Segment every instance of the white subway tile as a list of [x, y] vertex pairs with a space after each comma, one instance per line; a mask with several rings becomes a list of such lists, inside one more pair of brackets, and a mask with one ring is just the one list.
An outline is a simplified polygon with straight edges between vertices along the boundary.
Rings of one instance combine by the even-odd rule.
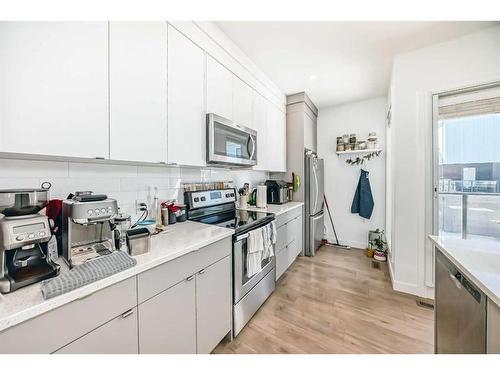
[[9, 189], [32, 188], [39, 188], [40, 186], [38, 178], [1, 178], [0, 176], [0, 189]]
[[65, 199], [70, 193], [74, 193], [76, 191], [82, 191], [89, 190], [95, 193], [101, 193], [112, 196], [111, 193], [120, 191], [120, 178], [55, 178], [51, 180], [52, 185], [51, 192], [51, 197]]
[[160, 166], [138, 166], [138, 177], [171, 177], [180, 178], [180, 167]]
[[7, 177], [25, 177], [27, 178], [44, 176], [49, 177], [68, 177], [68, 163], [66, 162], [43, 161], [12, 159], [0, 159], [0, 177], [4, 178]]
[[110, 164], [86, 163], [69, 163], [69, 177], [136, 177], [138, 172], [137, 171], [137, 166]]
[[181, 168], [181, 176], [182, 182], [202, 182], [202, 176], [201, 169], [199, 168]]
[[154, 189], [155, 186], [159, 189], [166, 189], [170, 188], [170, 179], [167, 177], [126, 177], [121, 179], [121, 191], [147, 191], [149, 188]]

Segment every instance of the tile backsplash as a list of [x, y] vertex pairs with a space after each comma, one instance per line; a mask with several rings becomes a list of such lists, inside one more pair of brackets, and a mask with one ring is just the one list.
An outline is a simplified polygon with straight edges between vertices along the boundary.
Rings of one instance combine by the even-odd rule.
[[182, 183], [193, 182], [232, 181], [235, 187], [242, 186], [244, 182], [249, 182], [252, 187], [268, 178], [268, 172], [248, 170], [237, 170], [213, 168], [170, 167], [164, 166], [141, 166], [105, 163], [25, 160], [15, 159], [0, 159], [0, 189], [13, 188], [26, 188], [39, 187], [43, 181], [49, 181], [52, 185], [49, 197], [65, 199], [69, 193], [81, 190], [89, 190], [99, 193], [104, 193], [111, 197], [117, 199], [121, 212], [126, 212], [135, 217], [135, 201], [139, 199], [151, 202], [154, 195], [154, 187], [158, 187], [158, 193], [160, 200], [175, 199], [182, 202], [183, 197]]

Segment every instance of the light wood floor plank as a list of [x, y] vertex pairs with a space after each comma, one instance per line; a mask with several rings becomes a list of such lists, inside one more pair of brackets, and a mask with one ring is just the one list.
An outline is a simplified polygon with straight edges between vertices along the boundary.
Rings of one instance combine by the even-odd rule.
[[313, 258], [300, 257], [278, 282], [276, 290], [236, 338], [231, 342], [222, 342], [213, 353], [237, 354], [310, 353], [433, 353], [433, 311], [417, 305], [414, 297], [392, 291], [387, 264], [381, 264], [379, 269], [373, 267], [372, 261], [364, 256], [363, 251], [355, 249], [347, 250], [323, 246]]

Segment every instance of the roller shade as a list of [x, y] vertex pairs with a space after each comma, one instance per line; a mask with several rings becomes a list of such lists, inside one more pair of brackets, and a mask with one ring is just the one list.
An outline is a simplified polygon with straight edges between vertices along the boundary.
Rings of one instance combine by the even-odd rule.
[[500, 113], [500, 86], [496, 86], [487, 88], [456, 93], [439, 96], [438, 105], [439, 119], [455, 118], [481, 115], [495, 113]]

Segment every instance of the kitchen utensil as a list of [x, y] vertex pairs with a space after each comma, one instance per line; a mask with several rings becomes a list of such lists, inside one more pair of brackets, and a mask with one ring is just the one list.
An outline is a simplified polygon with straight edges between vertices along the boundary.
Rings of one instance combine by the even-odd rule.
[[150, 251], [151, 241], [150, 235], [150, 231], [146, 228], [135, 228], [127, 231], [126, 235], [127, 241], [127, 245], [129, 254], [133, 256], [144, 254]]
[[247, 196], [248, 195], [240, 195], [239, 200], [239, 208], [242, 209], [246, 209], [248, 207]]
[[126, 233], [131, 227], [131, 217], [132, 216], [120, 213], [114, 220], [115, 230], [118, 234], [118, 240], [115, 244], [116, 248], [122, 250], [126, 249], [127, 244]]

